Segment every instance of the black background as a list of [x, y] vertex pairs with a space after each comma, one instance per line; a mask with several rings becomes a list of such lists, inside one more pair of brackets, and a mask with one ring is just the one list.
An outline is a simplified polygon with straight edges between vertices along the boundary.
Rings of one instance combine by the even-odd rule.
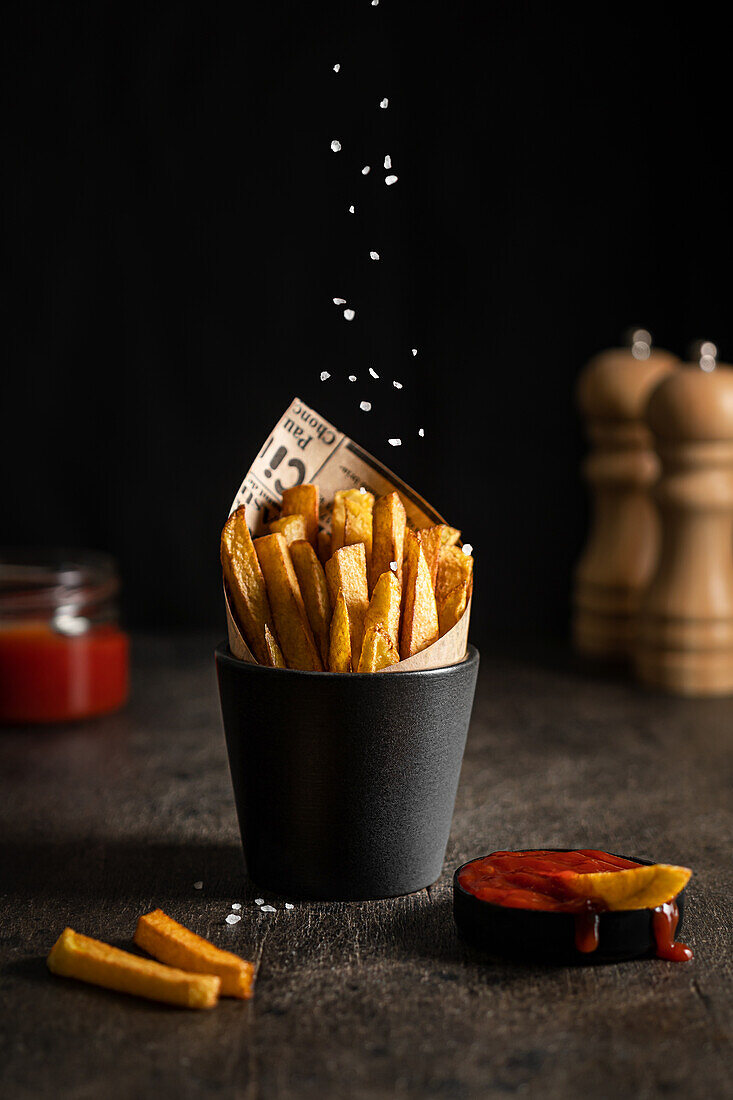
[[[68, 544], [110, 549], [122, 563], [127, 623], [147, 627], [221, 623], [218, 533], [241, 477], [275, 421], [296, 393], [393, 468], [458, 526], [475, 547], [477, 584], [472, 631], [477, 641], [518, 633], [564, 633], [571, 571], [587, 523], [578, 471], [583, 444], [571, 397], [574, 378], [589, 354], [618, 342], [629, 325], [641, 324], [680, 355], [696, 337], [714, 339], [724, 357], [733, 354], [727, 271], [730, 178], [726, 165], [727, 128], [716, 117], [729, 101], [723, 31], [696, 6], [677, 22], [671, 5], [554, 5], [535, 3], [312, 2], [227, 6], [193, 4], [15, 6], [5, 10], [2, 44], [5, 81], [3, 200], [7, 356], [3, 371], [3, 541]], [[358, 311], [350, 325], [330, 300], [342, 296]], [[387, 189], [381, 161], [388, 152], [400, 181]]]

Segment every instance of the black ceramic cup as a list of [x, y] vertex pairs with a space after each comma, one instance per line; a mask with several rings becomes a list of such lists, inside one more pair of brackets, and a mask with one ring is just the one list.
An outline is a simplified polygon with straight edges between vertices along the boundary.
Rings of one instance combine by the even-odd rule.
[[480, 655], [471, 645], [463, 662], [434, 670], [345, 675], [275, 669], [235, 660], [225, 643], [216, 648], [216, 662], [225, 735], [247, 869], [254, 884], [284, 897], [319, 900], [363, 900], [408, 894], [434, 882], [441, 871], [448, 839], [477, 676]]

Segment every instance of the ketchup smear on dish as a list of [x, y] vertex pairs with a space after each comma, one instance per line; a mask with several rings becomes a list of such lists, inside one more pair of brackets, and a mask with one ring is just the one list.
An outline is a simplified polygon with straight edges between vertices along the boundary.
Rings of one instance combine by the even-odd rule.
[[[579, 896], [570, 890], [564, 878], [568, 872], [579, 874], [614, 871], [640, 866], [637, 862], [596, 850], [578, 850], [562, 852], [530, 850], [521, 852], [498, 852], [471, 862], [460, 872], [458, 881], [463, 889], [485, 902], [505, 907], [568, 913], [575, 917], [575, 945], [580, 952], [589, 953], [598, 948], [599, 915], [605, 908], [602, 902]], [[674, 900], [653, 910], [653, 930], [658, 957], [671, 961], [685, 961], [692, 958], [692, 951], [683, 944], [675, 943], [674, 937], [679, 919], [679, 910]]]

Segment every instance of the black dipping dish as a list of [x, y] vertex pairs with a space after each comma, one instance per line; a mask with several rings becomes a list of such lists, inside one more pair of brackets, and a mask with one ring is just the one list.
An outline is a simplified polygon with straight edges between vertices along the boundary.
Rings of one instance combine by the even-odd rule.
[[[605, 911], [599, 914], [598, 947], [594, 952], [582, 953], [575, 946], [575, 917], [571, 913], [503, 907], [480, 899], [462, 888], [458, 880], [460, 872], [475, 859], [457, 868], [453, 880], [453, 898], [454, 918], [461, 938], [477, 950], [496, 956], [504, 956], [520, 961], [558, 965], [588, 965], [617, 962], [655, 955], [656, 947], [652, 924], [652, 910]], [[676, 898], [680, 919], [675, 934], [677, 939], [683, 927], [684, 889]], [[620, 856], [648, 866], [652, 861], [630, 856]], [[572, 851], [576, 849], [542, 849], [548, 851]]]
[[401, 895], [422, 889], [438, 879], [444, 859], [472, 707], [479, 662], [478, 650], [469, 645], [464, 661], [439, 669], [371, 674], [340, 674], [274, 669], [234, 659], [226, 644], [220, 644], [215, 655], [230, 768], [248, 874], [256, 885], [284, 897], [319, 900], [363, 900]]

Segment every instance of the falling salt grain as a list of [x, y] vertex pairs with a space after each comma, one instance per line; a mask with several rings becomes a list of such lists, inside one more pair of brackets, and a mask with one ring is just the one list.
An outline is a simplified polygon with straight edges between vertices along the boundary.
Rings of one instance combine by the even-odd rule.
[[357, 380], [357, 376], [353, 375], [349, 375], [347, 379], [351, 382], [355, 382]]
[[320, 374], [320, 379], [322, 382], [328, 380], [326, 379], [330, 378], [330, 373], [326, 371], [322, 371]]
[[232, 906], [232, 910], [236, 911], [241, 910], [242, 906], [241, 903], [233, 903]]
[[473, 549], [472, 544], [468, 543], [464, 543], [462, 547], [463, 553], [469, 557], [472, 553]]
[[380, 102], [380, 108], [385, 109], [388, 107], [389, 102], [388, 98], [384, 97]]
[[268, 905], [263, 905], [261, 908], [261, 912], [268, 912], [268, 913], [272, 912], [276, 912], [276, 908], [274, 906]]
[[337, 305], [344, 305], [346, 304], [346, 300], [342, 298], [336, 297], [332, 299], [334, 304]]
[[384, 165], [383, 165], [385, 169], [391, 169], [392, 166], [391, 157], [390, 155], [386, 155], [384, 159]]
[[349, 321], [353, 320], [356, 312], [352, 309], [345, 309], [343, 313], [345, 320]]
[[375, 379], [377, 379], [380, 377], [374, 369], [370, 367], [369, 370], [370, 375]]
[[360, 409], [365, 412], [371, 411], [372, 407], [370, 402], [366, 401], [362, 401], [360, 404]]
[[289, 902], [285, 902], [285, 909], [288, 910], [292, 910], [295, 908], [294, 904]]
[[259, 906], [260, 906], [264, 904], [264, 898], [256, 898], [255, 900], [255, 904]]
[[340, 70], [340, 64], [338, 63], [333, 66], [333, 71], [337, 74]]
[[402, 383], [393, 380], [393, 384], [394, 388], [398, 389], [402, 389], [403, 387]]
[[418, 434], [420, 438], [424, 437], [424, 429], [422, 428], [421, 427], [418, 431]]
[[396, 175], [388, 175], [385, 179], [385, 185], [390, 186], [397, 182], [398, 178]]
[[196, 881], [198, 882], [194, 882], [193, 887], [197, 890], [201, 890], [203, 886], [203, 882], [201, 881]]
[[361, 173], [361, 174], [365, 176], [369, 174], [370, 170], [370, 167], [371, 166], [367, 165], [362, 168]]
[[332, 152], [336, 152], [340, 151], [342, 147], [340, 142], [337, 140], [333, 140], [330, 145]]
[[234, 913], [230, 913], [225, 919], [227, 924], [233, 925], [242, 920], [240, 915]]
[[413, 357], [417, 356], [417, 351], [416, 347], [411, 349]]
[[402, 442], [400, 438], [391, 438], [387, 440], [392, 447], [400, 446]]
[[374, 261], [378, 261], [380, 258], [379, 254], [375, 251], [370, 251], [370, 258]]
[[355, 212], [355, 208], [352, 204], [349, 208], [349, 213], [354, 214]]
[[367, 490], [366, 487], [362, 486], [358, 488], [360, 489], [359, 490], [360, 494], [366, 494]]
[[390, 569], [394, 572], [396, 572], [398, 567], [398, 563], [395, 561], [391, 561], [389, 564]]
[[378, 6], [379, 2], [379, 0], [371, 0], [371, 6]]

